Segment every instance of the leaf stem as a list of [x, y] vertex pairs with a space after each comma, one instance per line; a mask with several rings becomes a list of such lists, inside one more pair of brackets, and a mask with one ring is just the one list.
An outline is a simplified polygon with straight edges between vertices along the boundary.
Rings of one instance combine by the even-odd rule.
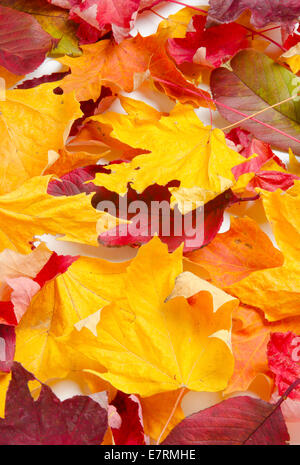
[[251, 438], [265, 423], [281, 405], [287, 398], [291, 392], [292, 391], [297, 388], [300, 383], [300, 378], [298, 378], [294, 383], [293, 382], [275, 405], [274, 403], [274, 407], [272, 410], [264, 419], [261, 424], [256, 427], [249, 435], [243, 443], [244, 444], [246, 444]]
[[273, 105], [263, 109], [257, 112], [252, 115], [245, 118], [237, 122], [223, 128], [220, 130], [224, 131], [242, 123], [243, 122], [248, 120], [251, 119], [251, 118], [263, 113], [268, 110], [275, 107], [287, 102], [299, 96], [295, 95], [294, 95], [280, 102], [276, 103]]
[[175, 402], [171, 412], [164, 427], [163, 428], [157, 440], [156, 445], [159, 445], [162, 438], [169, 424], [172, 419], [179, 404], [179, 403], [183, 396], [186, 390], [186, 388], [184, 387], [182, 387], [179, 392], [178, 396]]

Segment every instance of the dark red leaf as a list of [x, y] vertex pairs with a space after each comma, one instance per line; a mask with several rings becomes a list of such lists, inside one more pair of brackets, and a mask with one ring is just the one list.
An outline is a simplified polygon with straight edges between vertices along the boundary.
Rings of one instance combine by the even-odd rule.
[[20, 364], [15, 362], [12, 369], [12, 378], [6, 395], [5, 418], [0, 420], [0, 445], [99, 445], [102, 441], [107, 428], [107, 411], [96, 402], [87, 396], [76, 396], [61, 402], [46, 384], [42, 384], [41, 391], [38, 399], [34, 402], [28, 387], [28, 382], [35, 379], [33, 375], [26, 371]]
[[[205, 206], [184, 215], [180, 213], [177, 206], [173, 209], [169, 208], [171, 195], [168, 187], [180, 185], [176, 180], [165, 186], [153, 185], [145, 189], [143, 193], [139, 194], [129, 186], [127, 195], [122, 197], [102, 187], [97, 187], [91, 182], [85, 182], [92, 180], [97, 172], [108, 172], [99, 165], [92, 165], [84, 168], [78, 168], [63, 176], [58, 180], [51, 180], [48, 186], [48, 193], [52, 195], [75, 195], [81, 192], [96, 192], [91, 203], [96, 208], [102, 202], [110, 201], [115, 206], [114, 211], [109, 213], [119, 218], [130, 220], [131, 224], [122, 224], [102, 234], [98, 237], [99, 242], [110, 247], [116, 247], [128, 245], [135, 247], [148, 242], [156, 233], [167, 246], [171, 252], [184, 242], [184, 251], [186, 252], [194, 250], [208, 244], [216, 235], [222, 225], [224, 210], [229, 206], [244, 200], [256, 200], [257, 196], [245, 199], [241, 199], [234, 195], [230, 189], [221, 194], [209, 202]], [[144, 211], [138, 209], [131, 213], [128, 208], [133, 202], [140, 202], [146, 207]], [[161, 210], [155, 202], [161, 202]]]
[[35, 70], [44, 60], [47, 53], [57, 41], [44, 31], [37, 21], [31, 15], [11, 9], [6, 7], [0, 6], [0, 64], [14, 74], [21, 75], [29, 73]]
[[28, 89], [36, 87], [41, 84], [46, 83], [59, 81], [65, 77], [66, 75], [70, 73], [70, 71], [65, 71], [67, 72], [59, 72], [53, 73], [49, 75], [44, 75], [40, 77], [26, 80], [17, 86], [18, 89]]
[[252, 14], [251, 22], [256, 28], [261, 28], [271, 23], [279, 23], [283, 25], [291, 26], [296, 23], [300, 15], [300, 5], [299, 0], [273, 0], [269, 1], [263, 0], [210, 0], [209, 20], [217, 21], [222, 23], [226, 23], [234, 21], [246, 10], [250, 10]]
[[279, 404], [274, 405], [259, 399], [255, 399], [247, 396], [241, 396], [239, 397], [231, 398], [209, 408], [189, 416], [176, 426], [162, 444], [165, 445], [285, 445], [289, 440], [289, 436]]

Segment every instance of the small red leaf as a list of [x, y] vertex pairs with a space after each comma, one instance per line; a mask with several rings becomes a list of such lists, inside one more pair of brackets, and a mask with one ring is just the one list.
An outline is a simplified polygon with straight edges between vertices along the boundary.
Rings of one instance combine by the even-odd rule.
[[111, 428], [114, 439], [115, 445], [144, 445], [145, 443], [144, 426], [143, 428], [142, 411], [140, 402], [137, 396], [133, 395], [129, 395], [119, 391], [111, 404], [115, 409], [121, 420], [120, 424], [115, 427], [111, 424]]

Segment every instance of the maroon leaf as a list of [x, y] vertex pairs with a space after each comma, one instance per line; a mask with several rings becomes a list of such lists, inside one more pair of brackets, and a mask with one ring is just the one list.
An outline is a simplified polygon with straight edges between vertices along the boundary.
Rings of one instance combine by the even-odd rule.
[[107, 412], [96, 402], [87, 396], [76, 396], [61, 402], [46, 384], [42, 384], [40, 395], [36, 401], [32, 399], [28, 386], [28, 382], [35, 379], [33, 375], [26, 371], [20, 364], [15, 362], [12, 369], [12, 378], [6, 395], [5, 418], [0, 420], [0, 445], [99, 445], [102, 441], [107, 428]]
[[47, 53], [57, 41], [44, 31], [37, 21], [31, 15], [11, 9], [6, 7], [0, 6], [0, 64], [14, 74], [21, 75], [29, 73], [35, 70], [44, 60]]
[[[267, 351], [269, 368], [275, 375], [275, 381], [279, 394], [283, 395], [288, 386], [300, 378], [300, 336], [290, 332], [283, 333], [278, 332], [274, 333], [271, 333], [271, 335]], [[300, 400], [300, 385], [299, 388], [293, 390], [290, 394], [290, 398]]]
[[[118, 247], [128, 245], [135, 247], [150, 241], [154, 234], [158, 235], [162, 241], [168, 245], [169, 251], [174, 250], [183, 242], [185, 252], [194, 250], [208, 244], [216, 235], [222, 225], [224, 210], [229, 206], [242, 201], [251, 200], [256, 200], [258, 196], [244, 199], [240, 199], [229, 189], [212, 200], [204, 206], [185, 215], [180, 213], [176, 205], [174, 209], [170, 208], [170, 196], [169, 187], [179, 186], [178, 182], [174, 181], [165, 186], [153, 185], [145, 189], [143, 193], [139, 194], [129, 186], [126, 196], [122, 197], [102, 187], [95, 186], [92, 182], [86, 183], [94, 178], [96, 172], [108, 172], [98, 165], [93, 165], [83, 168], [78, 168], [63, 176], [58, 180], [51, 180], [48, 186], [48, 193], [52, 195], [75, 195], [81, 192], [96, 192], [91, 203], [96, 208], [102, 202], [110, 201], [114, 207], [114, 212], [109, 211], [110, 214], [119, 218], [130, 220], [131, 224], [122, 224], [100, 235], [98, 239], [101, 244], [111, 247]], [[130, 212], [128, 207], [134, 202], [143, 202], [145, 210]], [[162, 208], [158, 209], [155, 203], [161, 202]]]
[[40, 77], [26, 80], [17, 86], [18, 89], [28, 89], [36, 87], [41, 84], [46, 83], [59, 81], [64, 78], [64, 77], [70, 73], [70, 71], [65, 71], [67, 72], [59, 72], [53, 73], [49, 75], [44, 75]]
[[209, 20], [217, 21], [222, 23], [226, 23], [234, 21], [246, 10], [250, 10], [252, 14], [251, 22], [256, 28], [261, 28], [271, 23], [277, 22], [283, 25], [291, 26], [296, 22], [300, 15], [300, 7], [299, 0], [273, 0], [269, 1], [263, 0], [210, 0]]
[[[139, 399], [134, 395], [129, 395], [119, 391], [110, 405], [110, 410], [112, 406], [115, 410], [115, 415], [118, 415], [119, 422], [112, 421], [111, 429], [114, 439], [114, 443], [117, 445], [145, 445], [145, 437], [142, 416], [142, 411]], [[112, 413], [112, 420], [113, 418], [113, 412]]]
[[[300, 155], [299, 135], [300, 131], [300, 104], [297, 99], [291, 100], [291, 97], [297, 93], [297, 87], [300, 83], [300, 79], [284, 67], [276, 63], [270, 58], [264, 54], [248, 48], [237, 53], [231, 61], [232, 72], [224, 67], [213, 70], [211, 77], [211, 89], [218, 108], [222, 116], [232, 123], [240, 123], [241, 128], [251, 132], [257, 138], [276, 147], [287, 151], [290, 147], [296, 154]], [[252, 116], [261, 110], [265, 110], [254, 118], [258, 121], [251, 119], [241, 121], [247, 116]], [[290, 98], [290, 100], [280, 105], [280, 103]], [[277, 107], [269, 108], [273, 105]]]
[[15, 334], [15, 327], [11, 326], [0, 324], [0, 372], [9, 372], [11, 368], [13, 362], [15, 350], [15, 343], [16, 339]]
[[[284, 399], [284, 397], [276, 404], [271, 404], [259, 399], [255, 399], [247, 396], [242, 396], [231, 398], [209, 408], [189, 416], [176, 426], [162, 444], [165, 445], [285, 445], [289, 440], [289, 436], [280, 406]], [[291, 390], [296, 386], [291, 386]]]
[[187, 62], [205, 65], [211, 67], [215, 67], [219, 66], [230, 58], [241, 49], [249, 47], [247, 37], [248, 31], [243, 27], [235, 23], [216, 26], [205, 30], [206, 17], [201, 15], [195, 15], [192, 20], [193, 33], [188, 31], [185, 38], [168, 39], [168, 49], [169, 53], [178, 65]]

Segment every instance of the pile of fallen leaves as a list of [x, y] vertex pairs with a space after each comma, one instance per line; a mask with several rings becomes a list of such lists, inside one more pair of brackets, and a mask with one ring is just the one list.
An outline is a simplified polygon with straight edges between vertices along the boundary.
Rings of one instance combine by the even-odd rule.
[[[300, 49], [300, 0], [210, 1], [210, 6], [188, 8], [180, 1], [181, 10], [166, 19], [160, 13], [160, 0], [0, 0], [0, 132], [0, 282], [0, 444], [287, 444], [290, 440], [286, 422], [300, 422], [300, 163]], [[48, 233], [65, 241], [103, 247], [136, 247], [137, 255], [129, 261], [115, 262], [83, 256], [58, 255], [35, 237]], [[219, 403], [185, 418], [181, 404], [191, 391], [219, 393]], [[50, 388], [62, 379], [74, 380], [85, 394], [60, 401]], [[138, 89], [160, 97], [169, 104], [170, 112], [161, 112], [142, 101], [125, 96]], [[144, 37], [132, 32], [137, 18], [142, 15], [150, 21], [153, 14], [161, 17], [156, 33]], [[49, 56], [61, 62], [61, 71], [32, 79], [28, 77]], [[199, 107], [213, 120], [219, 111], [220, 128], [203, 124], [197, 115]], [[230, 230], [219, 234], [225, 211], [231, 213]], [[271, 226], [273, 236], [262, 231], [257, 218]], [[163, 201], [163, 212], [149, 208]], [[124, 109], [119, 113], [109, 110], [118, 103]], [[283, 156], [276, 156], [274, 149], [282, 150]]]

